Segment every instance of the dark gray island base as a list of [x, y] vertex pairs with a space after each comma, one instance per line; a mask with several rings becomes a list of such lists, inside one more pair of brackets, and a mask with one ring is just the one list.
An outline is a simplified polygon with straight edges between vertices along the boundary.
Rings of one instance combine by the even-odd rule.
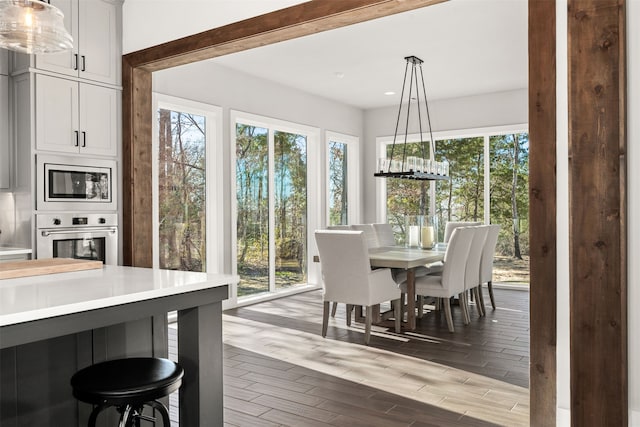
[[[228, 285], [237, 282], [236, 276], [111, 266], [98, 270], [16, 279], [0, 280], [0, 423], [1, 427], [34, 426], [85, 426], [92, 407], [78, 402], [72, 396], [69, 381], [74, 372], [93, 363], [115, 358], [141, 356], [168, 357], [167, 312], [177, 310], [179, 327], [178, 360], [186, 371], [180, 394], [180, 426], [223, 426], [222, 356], [222, 301], [228, 297]], [[114, 411], [98, 421], [100, 426], [117, 425], [117, 417]]]

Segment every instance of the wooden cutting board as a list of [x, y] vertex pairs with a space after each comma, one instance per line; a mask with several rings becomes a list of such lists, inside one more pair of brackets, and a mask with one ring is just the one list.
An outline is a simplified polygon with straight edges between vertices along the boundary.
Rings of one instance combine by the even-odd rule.
[[50, 258], [48, 259], [22, 260], [3, 263], [0, 263], [0, 279], [4, 279], [24, 277], [51, 274], [76, 271], [94, 269], [101, 269], [103, 265], [102, 261], [85, 260], [64, 258]]

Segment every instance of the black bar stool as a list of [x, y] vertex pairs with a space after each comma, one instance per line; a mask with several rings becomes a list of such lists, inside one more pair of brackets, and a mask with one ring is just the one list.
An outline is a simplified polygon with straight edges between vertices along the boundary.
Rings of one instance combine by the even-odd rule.
[[167, 396], [178, 389], [181, 385], [184, 371], [180, 365], [167, 359], [147, 357], [148, 358], [126, 358], [107, 361], [89, 366], [75, 373], [70, 380], [74, 397], [80, 401], [96, 405], [90, 416], [88, 423], [89, 427], [94, 427], [99, 413], [108, 407], [115, 406], [121, 415], [119, 426], [123, 427], [133, 425], [134, 419], [138, 427], [140, 419], [156, 422], [154, 418], [142, 415], [143, 406], [148, 405], [158, 410], [163, 420], [163, 427], [169, 427], [170, 423], [168, 409], [158, 399]]

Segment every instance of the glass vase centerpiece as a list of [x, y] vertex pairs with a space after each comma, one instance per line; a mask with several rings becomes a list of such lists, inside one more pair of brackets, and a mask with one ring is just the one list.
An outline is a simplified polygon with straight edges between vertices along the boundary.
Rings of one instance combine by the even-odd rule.
[[407, 215], [405, 218], [405, 246], [409, 248], [431, 249], [435, 246], [437, 233], [436, 218], [431, 216], [419, 215]]

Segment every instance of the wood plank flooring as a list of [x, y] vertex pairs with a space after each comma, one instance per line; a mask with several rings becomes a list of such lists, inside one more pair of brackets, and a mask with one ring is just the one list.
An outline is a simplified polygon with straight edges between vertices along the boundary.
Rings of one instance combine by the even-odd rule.
[[[223, 314], [225, 426], [479, 426], [528, 426], [529, 412], [528, 375], [529, 351], [528, 291], [495, 289], [498, 310], [492, 312], [486, 294], [487, 316], [480, 319], [472, 304], [472, 323], [464, 327], [458, 306], [454, 308], [455, 333], [448, 333], [444, 316], [432, 311], [419, 320], [416, 331], [394, 334], [391, 328], [375, 327], [369, 347], [363, 345], [363, 325], [358, 323], [346, 327], [344, 306], [340, 306], [336, 318], [330, 320], [327, 338], [320, 337], [322, 308], [320, 291], [314, 291], [228, 311]], [[170, 329], [170, 353], [175, 358], [176, 328]], [[177, 420], [176, 397], [171, 398], [172, 418]]]

